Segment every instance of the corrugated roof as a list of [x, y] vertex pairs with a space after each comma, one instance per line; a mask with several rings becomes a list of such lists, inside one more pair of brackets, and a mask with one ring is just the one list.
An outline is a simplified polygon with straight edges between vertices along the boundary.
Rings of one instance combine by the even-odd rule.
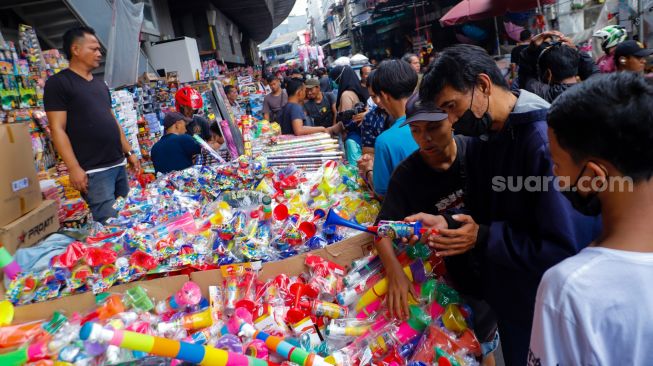
[[275, 39], [269, 44], [264, 47], [261, 47], [260, 50], [265, 50], [274, 48], [290, 44], [299, 39], [298, 38], [297, 32], [290, 32], [288, 33], [282, 34]]

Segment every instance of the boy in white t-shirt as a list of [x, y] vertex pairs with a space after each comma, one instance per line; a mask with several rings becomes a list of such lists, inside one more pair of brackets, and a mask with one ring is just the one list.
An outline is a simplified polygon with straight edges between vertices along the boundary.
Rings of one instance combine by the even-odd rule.
[[554, 172], [560, 179], [560, 188], [572, 188], [564, 193], [576, 209], [587, 215], [602, 215], [603, 231], [599, 238], [586, 249], [548, 270], [541, 281], [537, 294], [528, 365], [652, 365], [653, 334], [653, 179], [653, 84], [632, 73], [615, 73], [592, 78], [562, 94], [551, 107], [548, 118], [550, 148], [554, 164]]

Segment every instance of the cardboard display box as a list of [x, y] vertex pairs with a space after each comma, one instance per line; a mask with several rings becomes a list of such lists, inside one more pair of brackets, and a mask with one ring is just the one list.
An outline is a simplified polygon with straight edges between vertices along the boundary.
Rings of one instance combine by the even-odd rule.
[[57, 202], [52, 200], [46, 200], [33, 210], [27, 214], [4, 226], [0, 227], [0, 241], [7, 249], [10, 254], [14, 254], [18, 248], [30, 247], [37, 243], [48, 235], [55, 232], [59, 229], [58, 206]]
[[31, 139], [28, 126], [22, 122], [14, 124], [0, 124], [0, 226], [8, 224], [36, 208], [42, 202], [40, 187], [34, 162]]
[[[307, 254], [317, 255], [346, 267], [350, 265], [352, 261], [369, 253], [373, 244], [373, 237], [368, 234], [361, 234], [327, 247], [302, 254], [281, 261], [264, 263], [259, 273], [259, 279], [264, 281], [283, 273], [293, 277], [305, 271], [304, 261]], [[178, 275], [150, 280], [132, 282], [112, 287], [107, 292], [121, 294], [128, 289], [137, 286], [143, 287], [151, 298], [157, 301], [162, 300], [175, 293], [189, 280], [195, 281], [201, 288], [204, 297], [208, 298], [208, 286], [213, 285], [222, 286], [222, 277], [219, 270], [210, 270], [191, 273], [190, 277], [186, 275]], [[91, 292], [87, 292], [39, 303], [15, 307], [15, 316], [13, 324], [18, 324], [36, 320], [46, 320], [50, 318], [54, 311], [61, 311], [68, 316], [75, 312], [86, 313], [96, 309], [95, 298]], [[0, 281], [0, 299], [4, 297], [4, 289]]]
[[[54, 311], [60, 311], [68, 316], [76, 312], [83, 314], [90, 312], [96, 308], [95, 297], [92, 292], [87, 292], [79, 294], [43, 302], [16, 307], [13, 324], [18, 324], [38, 320], [46, 320], [50, 319]], [[136, 286], [140, 286], [145, 289], [148, 295], [156, 301], [160, 301], [177, 292], [190, 278], [186, 275], [177, 275], [157, 279], [142, 281], [138, 281], [113, 287], [107, 292], [111, 293], [122, 294], [128, 289]]]

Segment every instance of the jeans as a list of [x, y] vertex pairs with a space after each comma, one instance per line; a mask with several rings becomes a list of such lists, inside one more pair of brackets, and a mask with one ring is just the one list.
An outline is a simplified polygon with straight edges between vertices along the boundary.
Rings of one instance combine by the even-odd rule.
[[129, 191], [125, 166], [119, 166], [101, 172], [93, 173], [88, 175], [88, 184], [87, 193], [83, 194], [83, 198], [87, 203], [92, 213], [94, 220], [103, 223], [110, 218], [117, 216], [117, 211], [112, 207], [117, 197], [126, 197]]

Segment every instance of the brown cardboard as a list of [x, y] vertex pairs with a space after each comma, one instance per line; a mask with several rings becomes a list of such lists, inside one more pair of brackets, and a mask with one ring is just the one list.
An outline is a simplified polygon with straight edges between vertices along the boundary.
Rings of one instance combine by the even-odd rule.
[[0, 124], [0, 226], [8, 224], [36, 208], [42, 202], [40, 187], [34, 162], [31, 139], [28, 126], [22, 123], [14, 124]]
[[[312, 251], [279, 261], [264, 263], [261, 269], [258, 273], [259, 280], [264, 281], [273, 278], [279, 274], [283, 273], [289, 276], [295, 276], [305, 272], [305, 267], [304, 262], [307, 255], [310, 254], [316, 255], [340, 265], [348, 267], [353, 260], [360, 258], [369, 253], [373, 245], [373, 236], [369, 234], [360, 234], [356, 236], [328, 246], [325, 248]], [[202, 291], [203, 296], [208, 297], [208, 286], [222, 285], [222, 278], [220, 270], [209, 270], [191, 273], [190, 279], [198, 284]]]
[[[18, 324], [38, 320], [46, 320], [50, 318], [55, 311], [59, 311], [68, 316], [76, 312], [83, 314], [96, 309], [95, 296], [90, 292], [74, 295], [43, 302], [16, 307], [13, 324]], [[128, 289], [136, 286], [140, 286], [144, 288], [149, 296], [156, 301], [162, 300], [175, 293], [181, 288], [183, 284], [189, 280], [188, 275], [173, 276], [143, 281], [138, 281], [113, 287], [107, 292], [112, 293], [122, 294]]]
[[58, 205], [56, 201], [50, 200], [46, 200], [33, 210], [27, 214], [8, 224], [0, 228], [0, 241], [6, 248], [10, 254], [14, 254], [18, 248], [23, 248], [32, 246], [50, 234], [56, 232], [59, 228]]

